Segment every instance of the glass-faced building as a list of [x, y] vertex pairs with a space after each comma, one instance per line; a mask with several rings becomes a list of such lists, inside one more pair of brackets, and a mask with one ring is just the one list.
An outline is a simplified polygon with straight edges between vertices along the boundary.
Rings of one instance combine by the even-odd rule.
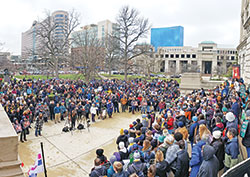
[[157, 50], [158, 47], [179, 47], [183, 46], [184, 40], [184, 28], [181, 26], [173, 26], [175, 27], [157, 28], [151, 28], [151, 45]]

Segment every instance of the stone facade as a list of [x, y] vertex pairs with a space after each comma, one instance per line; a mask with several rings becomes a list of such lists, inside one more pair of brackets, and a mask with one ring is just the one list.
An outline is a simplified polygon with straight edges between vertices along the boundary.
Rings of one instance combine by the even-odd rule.
[[250, 1], [248, 0], [242, 0], [241, 18], [240, 35], [240, 43], [238, 47], [237, 46], [238, 52], [239, 62], [240, 66], [241, 76], [246, 82], [250, 83], [250, 13], [249, 15], [250, 9], [250, 4], [249, 6]]
[[[198, 47], [191, 47], [187, 46], [181, 47], [159, 47], [156, 52], [153, 52], [150, 57], [150, 60], [155, 60], [154, 65], [150, 65], [155, 68], [153, 72], [162, 72], [170, 74], [176, 74], [183, 73], [187, 71], [191, 68], [195, 72], [199, 72], [202, 74], [214, 74], [214, 75], [218, 74], [219, 70], [223, 70], [221, 71], [226, 74], [228, 67], [237, 62], [237, 50], [234, 48], [230, 48], [220, 47], [215, 43], [211, 41], [205, 41], [198, 44]], [[134, 69], [139, 72], [145, 72], [142, 66], [148, 64], [148, 60], [144, 56], [140, 56], [135, 59], [135, 65], [140, 67]]]

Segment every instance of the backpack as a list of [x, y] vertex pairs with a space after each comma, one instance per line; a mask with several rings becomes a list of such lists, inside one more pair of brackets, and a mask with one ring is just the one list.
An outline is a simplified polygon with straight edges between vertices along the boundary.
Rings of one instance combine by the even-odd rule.
[[61, 130], [64, 132], [68, 132], [69, 130], [68, 126], [65, 127]]
[[134, 165], [134, 164], [131, 165], [138, 177], [145, 177], [144, 172], [143, 174], [144, 167], [145, 169], [145, 165], [144, 162], [139, 170], [137, 170]]
[[79, 124], [77, 127], [78, 130], [80, 130], [84, 129], [84, 125], [83, 124]]

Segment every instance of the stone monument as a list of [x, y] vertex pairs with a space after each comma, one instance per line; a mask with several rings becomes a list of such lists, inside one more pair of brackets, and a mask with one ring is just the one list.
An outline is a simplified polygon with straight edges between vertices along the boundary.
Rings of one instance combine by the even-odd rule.
[[20, 166], [21, 163], [19, 159], [18, 152], [18, 136], [15, 131], [5, 111], [1, 105], [0, 106], [0, 177], [24, 177], [23, 173]]
[[181, 94], [186, 94], [192, 92], [193, 90], [200, 89], [202, 88], [201, 77], [200, 73], [186, 72], [188, 73], [183, 73], [181, 79], [180, 87], [181, 91]]

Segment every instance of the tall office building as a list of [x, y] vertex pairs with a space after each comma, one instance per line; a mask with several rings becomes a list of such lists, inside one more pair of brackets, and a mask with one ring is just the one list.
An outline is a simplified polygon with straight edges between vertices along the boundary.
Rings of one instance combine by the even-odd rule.
[[240, 68], [241, 76], [247, 83], [250, 83], [250, 8], [250, 0], [242, 0], [241, 16], [240, 35], [240, 42], [237, 48], [238, 52], [238, 63], [240, 64]]
[[[101, 21], [96, 24], [92, 24], [81, 27], [81, 29], [72, 33], [72, 37], [73, 41], [75, 39], [79, 40], [79, 38], [83, 41], [84, 39], [86, 34], [88, 34], [88, 37], [92, 38], [96, 38], [104, 42], [105, 42], [105, 40], [108, 36], [109, 35], [113, 34], [114, 35], [119, 35], [119, 33], [117, 30], [117, 24], [113, 23], [112, 22], [108, 20], [103, 20], [105, 21]], [[72, 46], [72, 47], [76, 47], [80, 44], [75, 43], [77, 42], [73, 42]]]
[[155, 47], [155, 49], [156, 51], [158, 47], [178, 47], [183, 46], [184, 36], [184, 28], [181, 26], [173, 26], [175, 27], [157, 28], [151, 28], [151, 45]]
[[[47, 17], [46, 19], [41, 22], [34, 21], [32, 24], [31, 28], [26, 31], [22, 33], [21, 51], [21, 55], [22, 59], [29, 60], [33, 60], [39, 58], [38, 53], [38, 51], [42, 44], [42, 39], [37, 35], [37, 31], [41, 30], [42, 26], [41, 24], [44, 23], [48, 23], [48, 19], [49, 21], [50, 25], [55, 27], [53, 30], [53, 37], [55, 41], [58, 41], [58, 45], [60, 45], [65, 39], [65, 35], [67, 34], [68, 30], [68, 12], [60, 10], [52, 13], [51, 17]], [[65, 53], [69, 52], [69, 47], [67, 44], [65, 47]]]

